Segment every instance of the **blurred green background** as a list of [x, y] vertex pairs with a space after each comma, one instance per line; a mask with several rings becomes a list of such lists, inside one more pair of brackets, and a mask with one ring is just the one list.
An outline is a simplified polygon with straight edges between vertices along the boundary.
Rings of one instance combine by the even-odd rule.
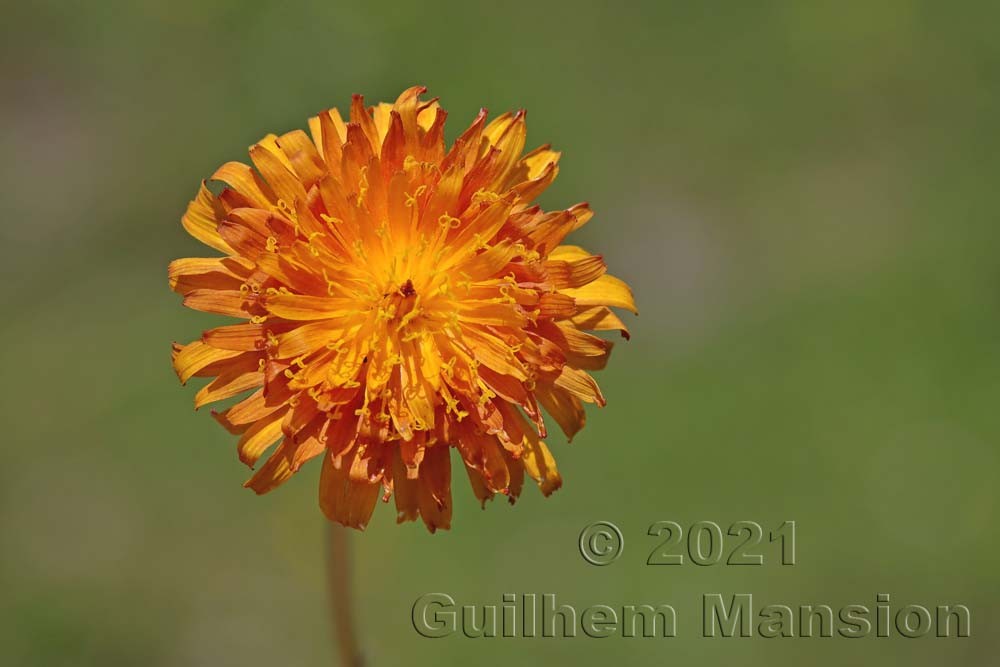
[[[551, 438], [566, 486], [547, 500], [531, 487], [514, 508], [495, 501], [484, 512], [456, 474], [454, 530], [431, 536], [419, 525], [395, 526], [393, 510], [379, 506], [370, 528], [355, 541], [362, 635], [373, 665], [512, 664], [989, 665], [1000, 650], [1000, 576], [996, 567], [1000, 414], [1000, 236], [996, 212], [1000, 103], [1000, 14], [993, 3], [644, 3], [516, 2], [477, 7], [465, 2], [364, 3], [116, 1], [5, 3], [2, 32], [2, 272], [3, 464], [0, 468], [0, 645], [7, 665], [330, 665], [323, 577], [323, 518], [316, 505], [317, 465], [266, 498], [244, 490], [233, 438], [191, 405], [194, 389], [179, 387], [169, 364], [169, 342], [190, 340], [219, 320], [183, 309], [165, 281], [168, 260], [205, 253], [178, 222], [200, 180], [267, 132], [304, 127], [308, 116], [362, 92], [372, 104], [420, 82], [446, 106], [453, 138], [479, 109], [529, 109], [529, 146], [550, 142], [564, 152], [561, 177], [542, 202], [552, 208], [589, 200], [598, 214], [575, 238], [634, 286], [642, 313], [598, 379], [610, 401], [572, 444]], [[894, 605], [964, 603], [972, 609], [972, 639], [699, 639], [701, 594], [751, 592], [761, 602], [875, 605], [876, 592], [891, 593]], [[552, 593], [577, 607], [669, 602], [679, 610], [679, 639], [422, 639], [410, 625], [410, 607], [426, 592], [447, 592], [463, 604], [499, 604], [502, 592]], [[798, 521], [798, 566], [648, 567], [650, 522]], [[615, 564], [597, 569], [582, 560], [575, 545], [582, 526], [601, 518], [621, 525], [627, 548]]]

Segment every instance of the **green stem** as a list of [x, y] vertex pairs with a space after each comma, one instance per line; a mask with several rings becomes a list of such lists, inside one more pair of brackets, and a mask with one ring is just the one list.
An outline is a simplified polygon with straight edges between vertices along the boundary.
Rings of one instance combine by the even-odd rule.
[[342, 667], [363, 667], [365, 663], [357, 638], [355, 624], [351, 576], [350, 529], [328, 521], [327, 558], [327, 579], [331, 616], [331, 621], [336, 650], [339, 657], [338, 664]]

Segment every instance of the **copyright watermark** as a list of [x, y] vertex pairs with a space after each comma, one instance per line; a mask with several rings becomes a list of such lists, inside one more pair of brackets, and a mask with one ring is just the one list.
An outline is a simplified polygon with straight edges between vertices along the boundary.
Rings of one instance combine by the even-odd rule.
[[[807, 604], [769, 601], [764, 605], [751, 593], [730, 594], [708, 593], [700, 596], [701, 624], [695, 631], [701, 638], [837, 638], [846, 639], [899, 637], [913, 639], [924, 637], [947, 638], [967, 638], [971, 636], [971, 610], [964, 604], [941, 604], [930, 606], [911, 603], [896, 606], [885, 592], [875, 595], [875, 603], [821, 604], [811, 602]], [[598, 604], [579, 606], [564, 602], [553, 593], [504, 593], [499, 604], [460, 603], [448, 593], [429, 593], [419, 597], [412, 607], [411, 620], [416, 633], [428, 638], [459, 636], [470, 638], [516, 638], [587, 637], [597, 639], [615, 636], [630, 638], [673, 638], [678, 636], [678, 613], [672, 603]]]
[[[649, 523], [646, 536], [656, 538], [646, 550], [646, 565], [678, 565], [691, 564], [699, 566], [728, 565], [761, 565], [772, 563], [788, 566], [796, 564], [796, 522], [787, 520], [768, 528], [759, 521], [743, 520], [726, 523], [705, 520], [683, 525], [670, 519]], [[597, 521], [584, 527], [579, 536], [579, 552], [586, 562], [596, 566], [606, 566], [617, 560], [624, 550], [625, 538], [618, 526], [611, 521]]]
[[[973, 615], [968, 606], [951, 601], [928, 605], [907, 601], [903, 605], [893, 601], [887, 592], [836, 602], [762, 600], [752, 593], [712, 592], [683, 602], [700, 607], [701, 624], [694, 632], [705, 638], [839, 638], [844, 639], [901, 637], [970, 638]], [[678, 636], [678, 615], [674, 601], [649, 600], [612, 604], [604, 603], [579, 606], [557, 597], [555, 593], [503, 593], [498, 604], [460, 602], [447, 593], [428, 593], [417, 598], [411, 610], [412, 627], [423, 637], [438, 638], [456, 635], [468, 637], [623, 637], [672, 638]], [[640, 550], [646, 565], [746, 566], [771, 564], [789, 566], [797, 564], [797, 523], [790, 520], [766, 522], [743, 520], [722, 523], [704, 520], [689, 523], [661, 520], [650, 523], [646, 532], [647, 546]], [[620, 559], [625, 549], [625, 534], [615, 523], [602, 520], [586, 525], [579, 534], [576, 545], [586, 564], [605, 567]], [[698, 615], [684, 614], [687, 619]]]
[[582, 556], [589, 563], [596, 566], [604, 566], [610, 564], [620, 556], [624, 547], [624, 538], [621, 531], [615, 524], [605, 521], [599, 521], [586, 526], [581, 532], [579, 538], [579, 549]]

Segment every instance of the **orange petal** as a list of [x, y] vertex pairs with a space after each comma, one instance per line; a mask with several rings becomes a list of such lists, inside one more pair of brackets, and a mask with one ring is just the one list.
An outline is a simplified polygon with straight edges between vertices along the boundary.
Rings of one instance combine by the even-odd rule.
[[186, 295], [183, 302], [185, 306], [199, 311], [224, 315], [246, 319], [250, 318], [254, 300], [240, 291], [232, 290], [196, 289]]
[[196, 409], [210, 403], [232, 397], [263, 385], [264, 381], [264, 373], [258, 370], [258, 361], [249, 355], [244, 362], [227, 369], [197, 393], [194, 400]]
[[237, 162], [228, 162], [219, 168], [210, 179], [226, 183], [245, 201], [244, 205], [258, 208], [267, 209], [271, 206], [271, 199], [273, 195], [268, 186], [262, 182], [259, 176], [247, 165]]
[[238, 290], [250, 275], [251, 269], [246, 266], [243, 260], [232, 257], [224, 258], [185, 258], [172, 261], [168, 268], [168, 278], [171, 289], [181, 294], [187, 294], [196, 289]]
[[269, 312], [284, 319], [305, 321], [310, 320], [321, 320], [339, 318], [356, 312], [357, 300], [353, 299], [336, 297], [322, 297], [284, 293], [280, 293], [266, 298], [265, 306]]
[[237, 447], [239, 459], [248, 466], [253, 467], [266, 450], [282, 437], [282, 419], [285, 411], [276, 411], [266, 417], [255, 422], [242, 436], [238, 442]]
[[292, 475], [291, 458], [295, 446], [285, 439], [271, 455], [262, 467], [244, 484], [244, 488], [249, 488], [259, 495], [264, 494], [276, 488], [289, 479]]
[[597, 255], [568, 261], [560, 259], [545, 261], [545, 268], [552, 283], [557, 289], [572, 288], [578, 288], [594, 281], [606, 272], [607, 268], [601, 256]]
[[527, 316], [520, 307], [515, 304], [479, 302], [473, 301], [469, 302], [463, 301], [458, 304], [458, 316], [461, 321], [465, 322], [488, 325], [522, 327], [527, 323]]
[[495, 493], [489, 489], [481, 473], [475, 468], [466, 463], [464, 467], [467, 473], [474, 494], [479, 500], [482, 507], [485, 508], [486, 502], [493, 499]]
[[586, 402], [596, 403], [602, 407], [607, 403], [597, 384], [589, 374], [584, 371], [575, 369], [565, 365], [554, 381], [555, 386], [565, 390]]
[[283, 200], [288, 207], [292, 206], [297, 199], [305, 200], [306, 194], [302, 184], [293, 172], [290, 165], [286, 165], [287, 159], [277, 148], [271, 149], [263, 143], [258, 143], [250, 148], [250, 156], [254, 164], [277, 197]]
[[506, 427], [510, 436], [515, 439], [521, 440], [523, 444], [523, 451], [520, 459], [526, 472], [538, 483], [543, 494], [547, 496], [560, 487], [562, 482], [556, 466], [554, 458], [544, 442], [540, 440], [538, 436], [519, 411], [508, 405], [504, 405], [501, 409], [504, 414]]
[[308, 189], [322, 178], [326, 172], [325, 165], [319, 153], [307, 134], [301, 130], [294, 130], [283, 135], [277, 139], [276, 143], [287, 158], [293, 170], [305, 189]]
[[406, 467], [402, 460], [400, 453], [397, 449], [393, 455], [392, 472], [393, 486], [397, 516], [397, 523], [415, 520], [419, 514], [419, 504], [418, 497], [420, 481], [416, 478], [408, 478]]
[[556, 421], [570, 442], [576, 434], [582, 429], [586, 421], [586, 415], [581, 402], [577, 397], [566, 391], [544, 384], [539, 384], [536, 388], [535, 393], [544, 408]]
[[499, 151], [499, 155], [493, 166], [489, 181], [491, 190], [499, 190], [508, 179], [510, 173], [520, 158], [524, 148], [526, 137], [525, 112], [521, 110], [511, 116], [505, 115], [498, 118], [488, 125], [484, 131], [484, 135], [493, 147]]
[[418, 504], [421, 516], [428, 529], [432, 533], [439, 529], [449, 529], [452, 511], [450, 486], [451, 476], [450, 448], [446, 445], [438, 444], [427, 448], [418, 479]]
[[210, 346], [201, 341], [197, 340], [185, 346], [174, 344], [173, 365], [176, 373], [182, 383], [186, 383], [190, 378], [201, 373], [212, 374], [219, 364], [229, 362], [243, 353], [235, 351], [218, 349]]
[[320, 478], [319, 493], [319, 503], [322, 510], [329, 520], [354, 528], [365, 529], [380, 494], [381, 484], [355, 481], [349, 479], [348, 471], [344, 468], [339, 469], [335, 466], [331, 457], [328, 455], [323, 457], [323, 465]]
[[538, 313], [540, 317], [554, 319], [564, 319], [573, 316], [577, 311], [576, 301], [571, 297], [564, 294], [552, 292], [548, 292], [541, 295], [538, 304], [539, 309]]
[[322, 154], [330, 174], [340, 175], [340, 165], [342, 157], [342, 147], [346, 139], [346, 126], [337, 109], [331, 109], [320, 114], [318, 118], [319, 135], [314, 131], [313, 136], [317, 146]]
[[245, 433], [248, 426], [269, 415], [278, 409], [281, 405], [268, 404], [265, 397], [264, 389], [260, 389], [245, 399], [226, 410], [218, 413], [213, 412], [213, 416], [228, 430], [235, 434]]
[[364, 105], [364, 101], [363, 96], [356, 94], [352, 96], [352, 102], [350, 112], [350, 120], [351, 124], [357, 124], [365, 136], [368, 140], [372, 153], [377, 155], [380, 152], [381, 144], [379, 133], [371, 113]]
[[232, 250], [219, 235], [216, 229], [218, 221], [223, 217], [224, 213], [203, 180], [195, 199], [190, 202], [182, 220], [182, 226], [187, 230], [189, 234], [203, 243], [226, 254], [232, 254]]
[[202, 336], [202, 340], [207, 344], [220, 349], [240, 351], [254, 351], [263, 349], [265, 340], [264, 330], [261, 324], [245, 323], [218, 327], [205, 331]]
[[632, 293], [628, 285], [621, 280], [609, 274], [605, 274], [588, 284], [578, 288], [568, 288], [559, 291], [564, 294], [573, 297], [579, 306], [608, 306], [624, 308], [634, 313], [638, 314]]
[[577, 313], [569, 319], [577, 328], [596, 331], [618, 330], [626, 340], [631, 336], [627, 328], [618, 316], [613, 313], [609, 308], [602, 306], [592, 306], [579, 309]]

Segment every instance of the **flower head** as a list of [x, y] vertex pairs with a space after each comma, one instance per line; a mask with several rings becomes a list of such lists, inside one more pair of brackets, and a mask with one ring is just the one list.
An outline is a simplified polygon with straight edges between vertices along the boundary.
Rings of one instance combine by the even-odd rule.
[[559, 154], [545, 145], [524, 155], [525, 112], [507, 113], [488, 123], [484, 110], [448, 150], [442, 134], [446, 113], [435, 100], [421, 101], [422, 88], [410, 88], [393, 103], [366, 108], [360, 95], [353, 98], [348, 123], [334, 108], [309, 120], [311, 135], [299, 130], [265, 137], [248, 151], [254, 168], [234, 161], [221, 166], [202, 187], [181, 221], [187, 231], [223, 256], [175, 260], [169, 267], [170, 284], [190, 308], [245, 320], [206, 331], [200, 340], [174, 347], [174, 367], [183, 383], [193, 376], [214, 377], [195, 397], [195, 407], [241, 395], [243, 399], [213, 416], [238, 439], [238, 457], [256, 470], [245, 485], [262, 495], [283, 483], [309, 459], [322, 455], [320, 506], [331, 520], [363, 529], [377, 501], [394, 495], [399, 521], [421, 518], [430, 530], [449, 527], [451, 514], [451, 448], [457, 448], [475, 494], [483, 503], [498, 493], [517, 499], [526, 472], [547, 496], [562, 484], [552, 456], [543, 439], [547, 434], [540, 405], [570, 438], [584, 425], [583, 402], [604, 404], [604, 397], [588, 372], [604, 367], [613, 344], [584, 330], [617, 330], [627, 337], [626, 327], [608, 307], [635, 308], [628, 286], [608, 274], [602, 258], [562, 241], [592, 217], [587, 203], [548, 213], [531, 202], [556, 178]]

